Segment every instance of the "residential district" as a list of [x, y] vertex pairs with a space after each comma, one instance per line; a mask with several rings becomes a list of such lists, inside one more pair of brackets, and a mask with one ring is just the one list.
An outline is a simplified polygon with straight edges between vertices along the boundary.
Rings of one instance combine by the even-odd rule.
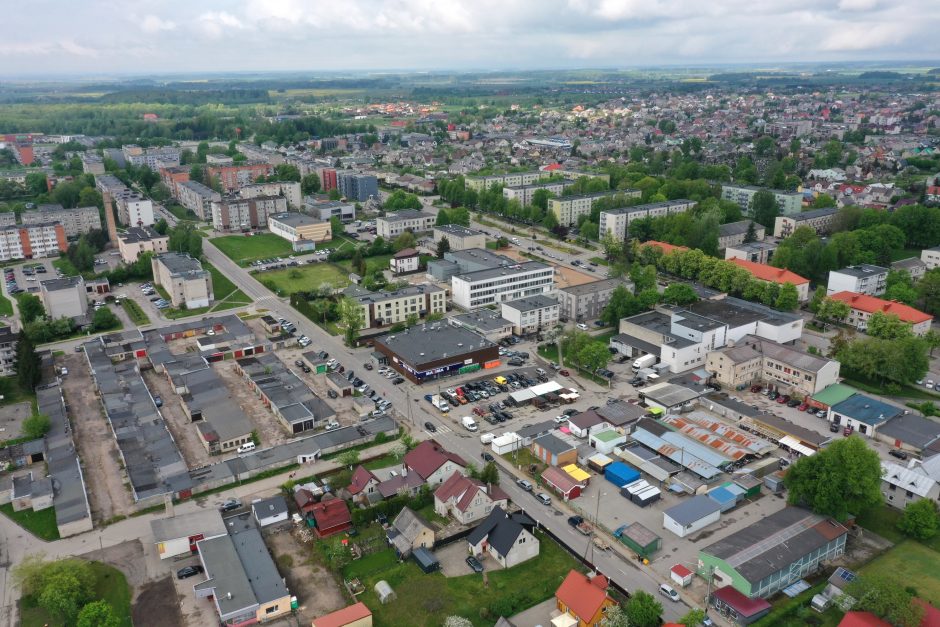
[[[622, 625], [940, 625], [940, 366], [935, 315], [940, 313], [940, 96], [922, 84], [864, 82], [797, 87], [708, 82], [693, 89], [628, 87], [500, 96], [500, 104], [349, 95], [222, 110], [209, 127], [173, 106], [137, 111], [110, 132], [75, 119], [69, 135], [24, 127], [0, 128], [0, 259], [5, 277], [0, 334], [0, 573], [0, 624], [213, 625], [616, 627]], [[74, 577], [76, 593], [62, 602], [61, 577]]]

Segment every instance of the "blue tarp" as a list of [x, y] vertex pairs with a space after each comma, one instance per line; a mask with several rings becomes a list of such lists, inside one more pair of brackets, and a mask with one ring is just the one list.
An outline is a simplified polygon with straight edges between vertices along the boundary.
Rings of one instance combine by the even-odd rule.
[[614, 462], [606, 467], [604, 473], [607, 480], [619, 487], [622, 487], [639, 479], [641, 475], [636, 469], [622, 462]]

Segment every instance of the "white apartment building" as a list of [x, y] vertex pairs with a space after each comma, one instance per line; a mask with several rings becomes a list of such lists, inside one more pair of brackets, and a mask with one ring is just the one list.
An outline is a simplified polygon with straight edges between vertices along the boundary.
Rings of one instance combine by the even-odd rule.
[[129, 145], [122, 148], [124, 155], [127, 162], [135, 166], [145, 166], [152, 170], [157, 171], [162, 168], [180, 166], [180, 150], [173, 147], [160, 147], [143, 150], [136, 146]]
[[922, 250], [921, 259], [925, 264], [927, 270], [931, 270], [940, 266], [940, 246]]
[[468, 310], [550, 292], [554, 285], [554, 267], [538, 262], [526, 262], [515, 265], [488, 269], [455, 275], [451, 279], [451, 291], [454, 304]]
[[108, 174], [95, 176], [96, 187], [100, 192], [110, 194], [116, 208], [116, 216], [119, 223], [125, 226], [149, 226], [155, 223], [152, 201], [129, 189], [115, 176]]
[[64, 229], [60, 223], [43, 223], [45, 224], [13, 225], [0, 228], [0, 261], [19, 259], [31, 259], [56, 256], [66, 251], [68, 246]]
[[259, 183], [243, 186], [239, 191], [239, 196], [243, 198], [269, 197], [272, 196], [282, 196], [286, 198], [288, 206], [293, 209], [298, 209], [302, 207], [303, 203], [303, 198], [301, 192], [301, 186], [299, 182], [287, 181]]
[[496, 184], [504, 186], [516, 186], [529, 185], [543, 179], [548, 178], [554, 173], [547, 171], [536, 170], [536, 171], [521, 172], [486, 176], [480, 177], [468, 177], [465, 179], [466, 187], [478, 191], [489, 188]]
[[608, 234], [620, 240], [626, 239], [629, 231], [629, 225], [636, 220], [643, 218], [650, 218], [661, 217], [685, 212], [695, 206], [695, 201], [684, 199], [651, 203], [601, 212], [599, 218], [599, 233], [601, 238]]
[[42, 204], [35, 210], [22, 212], [21, 221], [23, 225], [56, 222], [62, 223], [66, 237], [72, 238], [102, 227], [99, 210], [96, 206], [82, 207], [67, 209], [58, 204]]
[[559, 322], [559, 305], [556, 299], [543, 295], [538, 295], [501, 303], [501, 316], [512, 323], [515, 335], [526, 335], [543, 331], [555, 327]]
[[832, 207], [807, 211], [791, 215], [776, 216], [773, 233], [775, 238], [788, 238], [796, 229], [804, 226], [811, 228], [819, 235], [826, 235], [830, 233], [835, 216], [839, 208]]
[[569, 321], [579, 321], [597, 319], [610, 301], [613, 292], [618, 286], [623, 286], [630, 292], [634, 292], [634, 286], [632, 282], [621, 278], [610, 278], [560, 289], [557, 293], [560, 318]]
[[507, 186], [502, 189], [503, 196], [508, 200], [516, 200], [523, 206], [527, 206], [532, 203], [535, 192], [539, 190], [545, 190], [557, 196], [561, 195], [564, 189], [569, 186], [574, 184], [573, 180], [564, 179], [566, 180], [541, 182], [528, 185], [512, 186]]
[[847, 267], [836, 271], [830, 271], [827, 286], [827, 296], [846, 291], [873, 296], [879, 296], [885, 293], [888, 269], [868, 264], [859, 264], [861, 265]]
[[217, 202], [221, 201], [221, 194], [213, 190], [207, 186], [196, 181], [183, 181], [176, 184], [177, 194], [180, 205], [192, 211], [198, 217], [202, 220], [210, 220], [212, 213], [211, 208], [213, 202]]
[[599, 199], [616, 195], [628, 198], [640, 198], [641, 190], [628, 189], [604, 192], [557, 197], [548, 199], [547, 209], [554, 214], [560, 225], [569, 226], [576, 225], [579, 217], [583, 215], [590, 215], [594, 203]]
[[755, 186], [744, 186], [722, 185], [722, 198], [736, 203], [746, 213], [750, 213], [753, 196], [759, 191], [769, 191], [773, 193], [779, 207], [781, 215], [792, 215], [799, 214], [802, 209], [802, 194], [798, 192], [790, 192], [763, 188]]
[[159, 234], [151, 227], [129, 227], [125, 233], [119, 234], [118, 239], [119, 250], [123, 262], [129, 264], [138, 260], [141, 254], [148, 252], [159, 254], [168, 252], [168, 236]]
[[427, 212], [412, 210], [403, 210], [390, 213], [385, 216], [376, 218], [376, 235], [388, 240], [396, 237], [405, 231], [420, 232], [429, 230], [434, 224], [435, 216]]

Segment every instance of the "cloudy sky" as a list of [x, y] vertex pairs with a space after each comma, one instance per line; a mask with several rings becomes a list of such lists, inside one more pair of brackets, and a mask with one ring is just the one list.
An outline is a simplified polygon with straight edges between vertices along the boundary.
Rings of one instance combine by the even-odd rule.
[[288, 70], [485, 69], [596, 67], [633, 67], [641, 65], [721, 63], [777, 63], [803, 61], [931, 59], [940, 57], [940, 37], [935, 36], [940, 17], [938, 0], [7, 0], [0, 50], [0, 75]]

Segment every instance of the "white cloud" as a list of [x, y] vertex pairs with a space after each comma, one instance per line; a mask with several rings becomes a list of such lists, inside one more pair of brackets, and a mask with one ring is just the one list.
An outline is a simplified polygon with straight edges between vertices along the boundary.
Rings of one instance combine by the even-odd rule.
[[878, 7], [879, 1], [877, 0], [840, 0], [838, 7], [840, 10], [847, 11], [870, 11]]
[[224, 33], [236, 30], [242, 30], [246, 27], [239, 18], [232, 14], [224, 11], [212, 11], [201, 14], [197, 19], [197, 24], [200, 29], [211, 38], [220, 38]]
[[855, 51], [874, 50], [888, 46], [896, 45], [904, 41], [914, 29], [913, 25], [905, 23], [877, 23], [871, 24], [861, 23], [857, 24], [847, 25], [837, 29], [824, 39], [821, 45], [821, 49], [827, 51]]
[[148, 14], [140, 21], [140, 26], [143, 31], [147, 33], [157, 33], [161, 31], [171, 31], [176, 29], [176, 25], [174, 21], [165, 20], [153, 14]]

